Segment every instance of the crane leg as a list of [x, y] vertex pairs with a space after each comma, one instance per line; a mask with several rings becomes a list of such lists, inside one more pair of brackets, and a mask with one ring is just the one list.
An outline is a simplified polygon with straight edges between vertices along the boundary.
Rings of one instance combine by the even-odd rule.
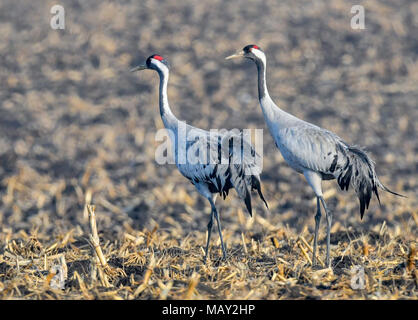
[[327, 262], [327, 266], [330, 267], [331, 263], [330, 262], [330, 233], [332, 218], [331, 212], [327, 208], [325, 201], [322, 195], [322, 187], [321, 185], [322, 179], [321, 175], [317, 172], [309, 170], [303, 172], [305, 177], [307, 181], [314, 191], [317, 198], [317, 212], [315, 218], [315, 233], [314, 237], [313, 260], [313, 266], [316, 262], [317, 239], [321, 216], [320, 201], [322, 204], [326, 213], [327, 225], [327, 254], [326, 258]]
[[325, 201], [321, 195], [320, 199], [324, 208], [326, 212], [327, 226], [327, 246], [326, 261], [327, 265], [330, 269], [331, 266], [330, 251], [330, 233], [332, 222], [332, 215], [331, 211], [329, 211], [326, 205]]
[[208, 231], [207, 240], [205, 251], [204, 263], [206, 264], [207, 259], [208, 255], [210, 241], [212, 230], [213, 224], [213, 220], [214, 216], [217, 218], [218, 222], [218, 229], [220, 233], [222, 248], [224, 252], [224, 256], [225, 256], [225, 252], [223, 244], [222, 234], [221, 234], [219, 221], [218, 214], [216, 210], [215, 202], [217, 197], [217, 194], [212, 194], [205, 183], [198, 183], [194, 185], [199, 192], [199, 193], [206, 198], [209, 202], [211, 206], [210, 220], [207, 226]]
[[217, 221], [218, 232], [220, 237], [222, 250], [223, 254], [223, 259], [226, 259], [227, 255], [226, 256], [226, 251], [223, 239], [221, 227], [219, 215], [215, 206], [212, 200], [211, 202], [212, 210], [215, 217]]
[[321, 217], [321, 213], [320, 200], [318, 196], [317, 199], [317, 212], [315, 216], [315, 232], [314, 236], [313, 255], [312, 264], [315, 265], [316, 265], [316, 261], [317, 243], [318, 234], [320, 223]]
[[207, 259], [208, 255], [209, 246], [210, 240], [213, 224], [213, 219], [214, 213], [213, 208], [211, 211], [210, 218], [209, 222], [207, 226], [208, 230], [207, 242], [205, 252], [204, 263], [206, 264]]

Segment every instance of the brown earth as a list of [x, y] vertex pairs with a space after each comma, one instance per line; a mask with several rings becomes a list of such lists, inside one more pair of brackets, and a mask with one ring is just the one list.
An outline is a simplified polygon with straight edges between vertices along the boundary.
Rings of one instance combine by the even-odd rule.
[[[210, 299], [417, 299], [416, 245], [418, 216], [418, 138], [418, 3], [414, 1], [364, 1], [366, 30], [350, 29], [351, 3], [344, 1], [154, 1], [65, 1], [66, 30], [53, 30], [50, 26], [50, 8], [57, 2], [2, 0], [0, 6], [0, 299], [170, 299], [187, 298]], [[208, 266], [202, 263], [210, 207], [173, 165], [158, 165], [154, 158], [156, 146], [155, 135], [162, 125], [158, 110], [158, 76], [150, 71], [133, 74], [128, 70], [155, 52], [163, 56], [171, 63], [169, 97], [174, 113], [192, 125], [205, 129], [264, 128], [264, 154], [263, 189], [270, 206], [270, 213], [256, 200], [254, 218], [248, 217], [241, 202], [233, 191], [227, 199], [218, 201], [229, 257], [228, 261], [220, 261], [220, 244], [215, 231]], [[335, 181], [324, 182], [327, 203], [334, 213], [332, 244], [333, 271], [310, 266], [315, 208], [314, 195], [303, 177], [293, 172], [276, 149], [265, 125], [258, 102], [254, 64], [247, 61], [225, 61], [224, 57], [250, 43], [256, 43], [266, 52], [268, 59], [268, 83], [271, 96], [285, 110], [301, 118], [333, 131], [349, 143], [365, 146], [376, 163], [377, 171], [383, 183], [409, 198], [400, 198], [386, 193], [381, 195], [382, 207], [374, 198], [364, 218], [360, 221], [358, 200], [353, 192], [341, 192]], [[89, 227], [85, 203], [95, 204], [101, 245], [110, 267], [97, 269], [88, 240]], [[69, 275], [63, 290], [50, 288], [54, 274], [51, 269], [64, 256]], [[363, 265], [366, 276], [364, 290], [351, 289], [352, 266]], [[325, 260], [324, 223], [320, 235], [320, 258]]]

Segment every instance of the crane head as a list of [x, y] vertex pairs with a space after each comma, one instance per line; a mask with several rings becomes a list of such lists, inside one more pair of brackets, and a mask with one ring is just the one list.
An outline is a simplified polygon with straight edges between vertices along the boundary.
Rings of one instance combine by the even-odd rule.
[[260, 47], [254, 44], [251, 44], [246, 46], [241, 50], [232, 55], [225, 58], [227, 60], [237, 58], [247, 58], [253, 60], [262, 59], [264, 58], [264, 54]]
[[167, 61], [161, 56], [157, 54], [154, 54], [147, 58], [146, 63], [135, 67], [130, 70], [132, 72], [148, 69], [157, 70], [155, 71], [161, 70], [165, 68], [169, 69], [169, 65]]

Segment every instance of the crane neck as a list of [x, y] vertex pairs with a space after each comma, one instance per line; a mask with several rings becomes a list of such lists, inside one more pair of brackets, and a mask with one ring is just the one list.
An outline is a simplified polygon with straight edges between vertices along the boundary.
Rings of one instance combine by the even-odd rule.
[[279, 109], [274, 103], [271, 98], [268, 91], [266, 81], [266, 61], [263, 59], [256, 59], [255, 62], [257, 67], [258, 75], [258, 85], [259, 101], [265, 118], [268, 124], [270, 121], [270, 119], [274, 118], [275, 109]]
[[165, 127], [168, 129], [176, 129], [178, 125], [178, 120], [173, 114], [169, 105], [168, 98], [167, 89], [168, 83], [169, 73], [168, 69], [164, 70], [158, 69], [157, 71], [160, 77], [159, 98], [159, 102], [160, 114]]
[[274, 130], [285, 127], [294, 120], [293, 116], [279, 108], [273, 101], [270, 96], [267, 88], [266, 79], [266, 58], [260, 59], [255, 60], [258, 72], [258, 84], [259, 100], [262, 111], [267, 124], [270, 130]]
[[260, 101], [265, 98], [270, 96], [269, 95], [266, 83], [266, 66], [265, 62], [261, 59], [256, 59], [255, 62], [257, 67], [258, 75], [258, 85], [259, 99]]

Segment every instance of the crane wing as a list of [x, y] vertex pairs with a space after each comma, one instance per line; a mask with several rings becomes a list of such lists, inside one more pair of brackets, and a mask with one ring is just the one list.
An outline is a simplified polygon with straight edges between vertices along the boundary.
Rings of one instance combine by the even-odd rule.
[[287, 128], [282, 130], [281, 137], [282, 144], [278, 146], [281, 151], [284, 158], [289, 164], [300, 168], [300, 170], [307, 169], [320, 172], [326, 175], [332, 175], [337, 164], [338, 158], [338, 153], [347, 148], [347, 144], [343, 140], [333, 133], [327, 130], [314, 126], [304, 126], [306, 125]]
[[260, 161], [261, 157], [255, 151], [254, 147], [238, 134], [231, 132], [224, 134], [209, 132], [191, 127], [187, 135], [187, 141], [183, 150], [179, 149], [176, 159], [185, 161], [176, 161], [179, 171], [194, 184], [202, 183], [206, 184], [212, 193], [218, 192], [225, 198], [230, 188], [235, 188], [238, 194], [244, 201], [250, 214], [252, 213], [251, 204], [251, 199], [248, 187], [257, 190], [262, 200], [267, 204], [261, 192], [259, 173], [261, 172], [261, 166], [254, 158]]

